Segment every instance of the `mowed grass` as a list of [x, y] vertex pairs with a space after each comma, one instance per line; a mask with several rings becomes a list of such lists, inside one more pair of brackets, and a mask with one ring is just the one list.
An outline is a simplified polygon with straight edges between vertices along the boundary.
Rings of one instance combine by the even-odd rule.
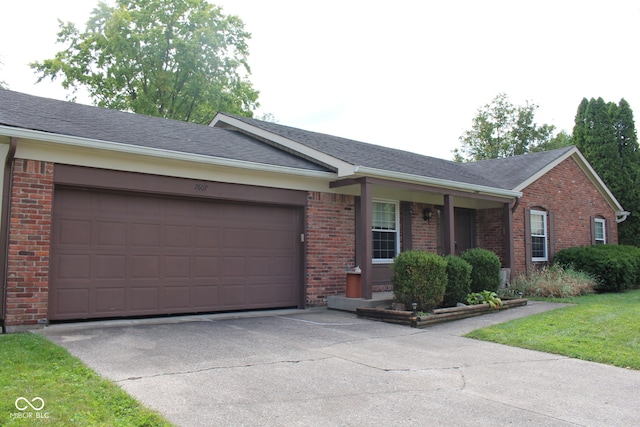
[[465, 336], [472, 338], [572, 357], [636, 370], [640, 370], [640, 289], [626, 292], [603, 294], [595, 294], [571, 298], [553, 300], [553, 301], [572, 303], [577, 305], [563, 308], [473, 331]]
[[[171, 426], [159, 413], [147, 409], [112, 382], [102, 378], [61, 347], [54, 344], [39, 335], [25, 333], [21, 334], [0, 335], [0, 425], [15, 426], [42, 424], [57, 426], [89, 426], [140, 427]], [[37, 411], [29, 407], [24, 412], [16, 408], [16, 399], [21, 397], [28, 399], [38, 410], [41, 402], [33, 399], [40, 396], [45, 406]], [[25, 407], [24, 400], [20, 400], [18, 406]]]

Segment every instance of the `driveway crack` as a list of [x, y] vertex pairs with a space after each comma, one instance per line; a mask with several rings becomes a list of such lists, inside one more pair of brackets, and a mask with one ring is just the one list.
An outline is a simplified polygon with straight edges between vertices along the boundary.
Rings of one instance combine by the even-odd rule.
[[284, 360], [262, 363], [252, 363], [223, 366], [214, 366], [196, 369], [190, 369], [177, 371], [167, 372], [138, 376], [133, 376], [116, 380], [114, 381], [117, 383], [122, 383], [144, 379], [163, 377], [185, 375], [222, 370], [226, 370], [242, 368], [249, 368], [261, 366], [271, 366], [283, 364], [294, 364], [306, 362], [313, 362], [322, 361], [333, 357], [319, 357], [321, 358], [294, 360]]

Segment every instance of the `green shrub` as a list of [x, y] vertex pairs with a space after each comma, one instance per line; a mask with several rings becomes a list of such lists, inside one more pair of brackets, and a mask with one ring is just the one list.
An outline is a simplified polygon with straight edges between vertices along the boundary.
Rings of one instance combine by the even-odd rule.
[[509, 289], [521, 291], [526, 296], [547, 297], [554, 298], [565, 298], [578, 296], [593, 293], [598, 283], [596, 279], [590, 274], [586, 272], [577, 270], [572, 267], [564, 267], [557, 264], [550, 266], [545, 266], [539, 269], [532, 269], [526, 273], [520, 275], [509, 285]]
[[443, 299], [447, 282], [447, 276], [446, 269], [447, 263], [444, 258], [436, 254], [419, 251], [405, 251], [397, 255], [392, 266], [394, 291], [394, 300], [399, 303], [403, 303], [409, 309], [413, 302], [417, 303], [417, 310], [427, 312], [440, 305]]
[[467, 296], [471, 291], [470, 287], [472, 266], [467, 262], [461, 258], [453, 255], [449, 255], [444, 258], [447, 262], [446, 270], [448, 279], [442, 304], [445, 307], [453, 307], [459, 302], [464, 302]]
[[462, 253], [460, 257], [472, 266], [471, 277], [471, 292], [480, 292], [484, 290], [497, 291], [500, 285], [500, 277], [501, 263], [499, 258], [494, 252], [480, 248], [473, 248]]
[[604, 292], [613, 292], [638, 287], [640, 283], [640, 248], [620, 245], [595, 245], [589, 246], [569, 248], [560, 250], [555, 256], [554, 263], [563, 266], [571, 266], [577, 270], [586, 272], [595, 277], [598, 282], [595, 291]]

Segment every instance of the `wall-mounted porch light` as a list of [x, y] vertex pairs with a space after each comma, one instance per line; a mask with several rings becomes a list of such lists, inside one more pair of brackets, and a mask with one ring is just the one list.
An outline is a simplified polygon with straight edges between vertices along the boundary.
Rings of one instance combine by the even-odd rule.
[[428, 208], [423, 209], [423, 217], [424, 221], [428, 222], [431, 220], [433, 213], [431, 208], [430, 207]]

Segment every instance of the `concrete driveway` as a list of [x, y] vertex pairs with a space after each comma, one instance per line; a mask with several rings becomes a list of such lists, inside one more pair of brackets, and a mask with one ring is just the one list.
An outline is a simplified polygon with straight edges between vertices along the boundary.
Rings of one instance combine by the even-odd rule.
[[527, 306], [419, 330], [401, 326], [359, 319], [352, 314], [324, 309], [282, 311], [240, 316], [218, 315], [132, 321], [102, 322], [53, 326], [40, 331], [51, 340], [62, 345], [96, 371], [115, 382], [146, 405], [159, 411], [175, 424], [182, 426], [469, 426], [527, 425], [532, 426], [640, 426], [640, 372], [463, 338], [462, 334], [479, 327], [555, 308], [554, 304], [533, 302]]

